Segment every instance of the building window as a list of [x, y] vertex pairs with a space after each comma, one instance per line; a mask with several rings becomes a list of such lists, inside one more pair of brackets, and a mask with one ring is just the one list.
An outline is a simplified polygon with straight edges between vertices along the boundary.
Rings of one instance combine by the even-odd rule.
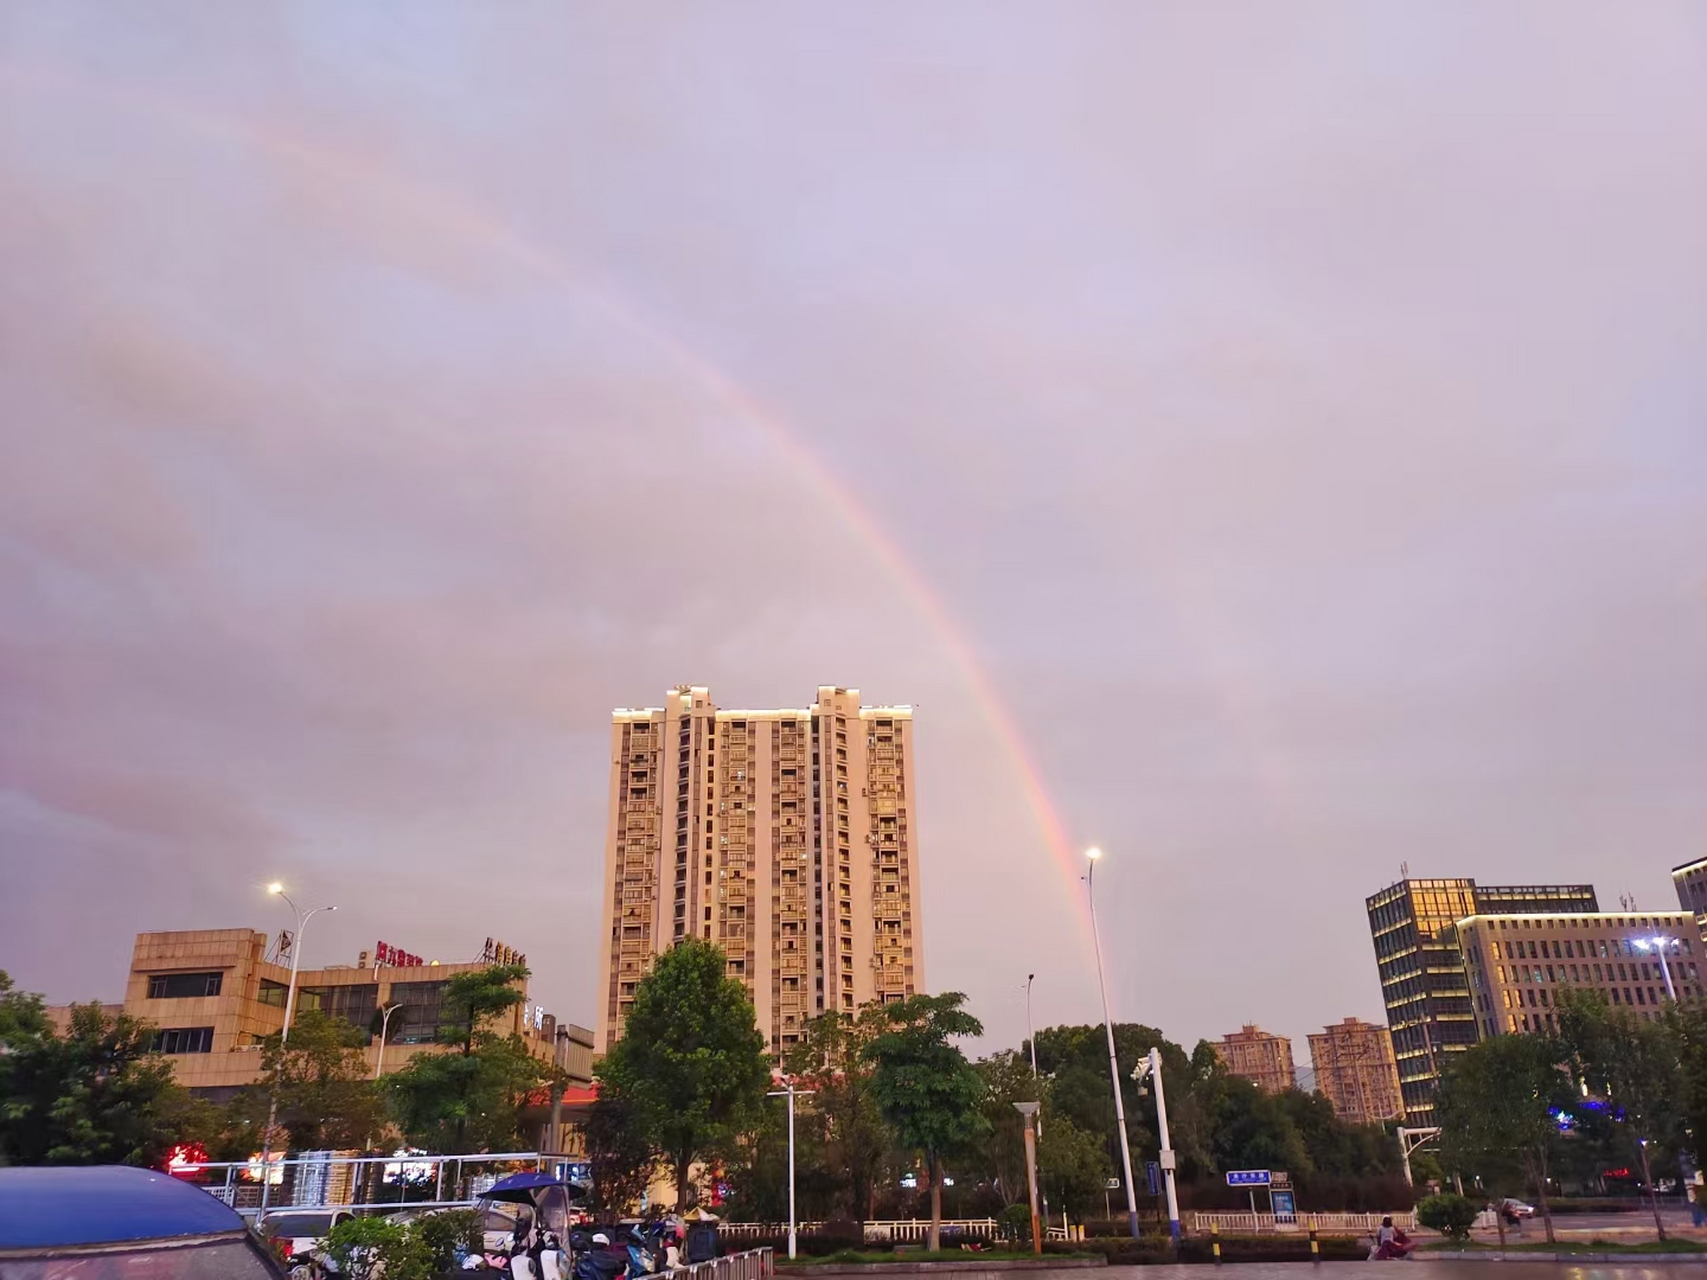
[[443, 1011], [443, 999], [446, 983], [442, 981], [391, 983], [389, 991], [389, 1001], [402, 1005], [391, 1018], [391, 1037], [394, 1042], [408, 1044], [432, 1043], [438, 1040]]
[[257, 1000], [262, 1004], [283, 1009], [287, 1001], [288, 989], [286, 984], [263, 978], [260, 982]]
[[152, 975], [148, 978], [147, 998], [154, 999], [196, 998], [220, 995], [223, 975], [219, 972], [202, 973], [162, 974]]
[[152, 1045], [153, 1051], [165, 1054], [207, 1053], [212, 1051], [213, 1027], [163, 1029], [156, 1033]]

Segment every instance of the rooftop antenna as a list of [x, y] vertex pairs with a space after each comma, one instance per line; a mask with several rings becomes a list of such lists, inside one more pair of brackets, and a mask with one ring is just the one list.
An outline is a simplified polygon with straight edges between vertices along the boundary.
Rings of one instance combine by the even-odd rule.
[[1401, 861], [1401, 879], [1409, 879], [1409, 870], [1408, 861]]

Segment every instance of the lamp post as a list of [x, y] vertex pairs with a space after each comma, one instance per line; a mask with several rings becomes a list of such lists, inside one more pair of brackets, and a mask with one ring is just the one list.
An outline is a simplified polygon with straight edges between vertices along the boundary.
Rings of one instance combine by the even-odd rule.
[[1024, 1127], [1024, 1145], [1027, 1167], [1032, 1238], [1035, 1255], [1042, 1255], [1042, 1236], [1039, 1212], [1039, 1195], [1037, 1165], [1037, 1147], [1036, 1124], [1040, 1114], [1040, 1102], [1015, 1102], [1014, 1107], [1022, 1114]]
[[[321, 911], [337, 910], [335, 906], [315, 907], [304, 913], [285, 893], [282, 883], [274, 881], [267, 886], [268, 893], [282, 898], [291, 908], [296, 917], [296, 928], [292, 938], [291, 953], [291, 966], [283, 1024], [281, 1031], [281, 1050], [287, 1044], [293, 1018], [303, 932], [308, 920]], [[271, 1140], [276, 1121], [276, 1088], [270, 1098], [268, 1115], [261, 1156], [261, 1172], [262, 1184], [260, 1217], [264, 1217], [270, 1197], [271, 1174], [270, 1169]]]
[[385, 1006], [382, 1010], [382, 1027], [376, 1061], [374, 1076], [375, 1081], [379, 1080], [382, 1074], [383, 1060], [387, 1039], [389, 1018], [394, 1012], [403, 1006], [400, 1002]]
[[1128, 1211], [1130, 1236], [1139, 1239], [1139, 1231], [1135, 1191], [1116, 1051], [1105, 981], [1094, 904], [1094, 867], [1102, 855], [1100, 848], [1092, 847], [1086, 853], [1089, 864], [1085, 878], [1089, 903], [1097, 970], [1109, 1052], [1110, 1075], [1113, 1092]]
[[1649, 937], [1634, 939], [1634, 945], [1646, 953], [1651, 950], [1656, 953], [1668, 996], [1673, 1003], [1677, 1003], [1677, 996], [1667, 957], [1668, 948], [1678, 940], [1664, 935], [1654, 935]]
[[787, 1098], [789, 1164], [788, 1171], [789, 1226], [788, 1231], [788, 1255], [791, 1259], [797, 1257], [797, 1226], [795, 1180], [795, 1099], [797, 1092], [809, 1096], [814, 1092], [797, 1090], [793, 1078], [779, 1073], [776, 1077], [785, 1087], [768, 1093], [770, 1097], [783, 1096]]

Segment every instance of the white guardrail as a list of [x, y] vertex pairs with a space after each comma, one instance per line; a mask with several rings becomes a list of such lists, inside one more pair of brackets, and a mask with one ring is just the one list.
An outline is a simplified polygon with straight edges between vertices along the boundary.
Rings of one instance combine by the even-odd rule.
[[1306, 1232], [1314, 1228], [1321, 1235], [1370, 1235], [1381, 1226], [1384, 1218], [1391, 1218], [1396, 1226], [1413, 1233], [1416, 1229], [1414, 1213], [1407, 1211], [1384, 1213], [1302, 1212], [1278, 1220], [1270, 1213], [1189, 1211], [1182, 1215], [1187, 1230], [1206, 1233], [1213, 1227], [1224, 1234], [1260, 1234]]

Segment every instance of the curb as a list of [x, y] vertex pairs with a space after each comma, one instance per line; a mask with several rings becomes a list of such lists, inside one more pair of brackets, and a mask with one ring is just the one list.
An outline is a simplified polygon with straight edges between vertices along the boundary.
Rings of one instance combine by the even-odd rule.
[[1607, 1262], [1630, 1263], [1648, 1262], [1665, 1263], [1707, 1263], [1707, 1252], [1671, 1253], [1647, 1253], [1604, 1251], [1574, 1251], [1564, 1250], [1553, 1253], [1541, 1251], [1524, 1251], [1520, 1252], [1494, 1251], [1431, 1250], [1424, 1254], [1415, 1255], [1420, 1262], [1433, 1259], [1457, 1261], [1501, 1261], [1520, 1262], [1524, 1261], [1578, 1263], [1590, 1260]]
[[900, 1274], [909, 1275], [944, 1272], [994, 1274], [1002, 1272], [1101, 1268], [1108, 1265], [1106, 1258], [1045, 1258], [1038, 1259], [999, 1260], [977, 1261], [972, 1259], [935, 1262], [904, 1262], [865, 1264], [792, 1264], [785, 1269], [790, 1274], [797, 1272], [814, 1276], [825, 1275], [839, 1276]]

